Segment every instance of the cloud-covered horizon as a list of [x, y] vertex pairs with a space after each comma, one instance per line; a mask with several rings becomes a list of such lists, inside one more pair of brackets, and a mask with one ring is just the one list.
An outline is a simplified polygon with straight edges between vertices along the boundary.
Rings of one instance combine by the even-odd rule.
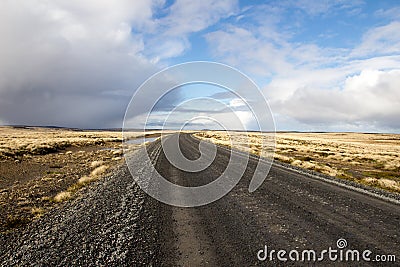
[[[129, 1], [27, 0], [5, 0], [0, 5], [0, 124], [48, 125], [87, 128], [104, 128], [121, 127], [124, 114], [131, 97], [140, 84], [156, 72], [166, 67], [191, 60], [204, 60], [217, 61], [234, 66], [245, 73], [257, 83], [269, 102], [276, 120], [277, 130], [303, 130], [400, 132], [400, 27], [399, 4], [388, 1], [373, 4], [369, 1], [270, 1], [251, 3], [244, 1], [217, 0], [197, 1], [179, 0], [171, 2], [162, 0]], [[189, 97], [175, 94], [174, 98], [164, 100], [164, 109], [173, 108], [179, 101]], [[241, 113], [242, 118], [251, 129], [252, 122], [247, 113]], [[226, 116], [222, 109], [219, 115], [213, 114], [221, 120]], [[234, 105], [236, 100], [232, 98], [225, 102]], [[199, 114], [208, 114], [205, 105]], [[150, 102], [154, 93], [148, 92]], [[177, 123], [184, 116], [176, 116]], [[138, 118], [142, 115], [138, 106]], [[192, 92], [198, 97], [200, 92]]]
[[0, 7], [0, 77], [0, 118], [10, 124], [51, 125], [77, 127], [109, 127], [121, 122], [124, 110], [134, 89], [158, 68], [139, 55], [143, 43], [139, 37], [131, 34], [131, 27], [143, 27], [151, 17], [151, 3], [147, 1], [140, 1], [134, 4], [130, 1], [118, 1], [119, 4], [113, 4], [109, 1], [3, 1]]

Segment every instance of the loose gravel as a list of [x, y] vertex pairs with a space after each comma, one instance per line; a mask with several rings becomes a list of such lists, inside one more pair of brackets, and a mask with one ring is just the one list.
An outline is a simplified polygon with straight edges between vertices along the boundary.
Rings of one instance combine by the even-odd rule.
[[82, 191], [80, 196], [58, 208], [52, 210], [44, 217], [30, 224], [23, 231], [0, 235], [0, 266], [69, 266], [73, 265], [96, 266], [131, 266], [143, 265], [150, 266], [154, 264], [157, 245], [158, 224], [153, 212], [157, 204], [151, 199], [137, 186], [125, 165], [112, 174], [95, 183]]

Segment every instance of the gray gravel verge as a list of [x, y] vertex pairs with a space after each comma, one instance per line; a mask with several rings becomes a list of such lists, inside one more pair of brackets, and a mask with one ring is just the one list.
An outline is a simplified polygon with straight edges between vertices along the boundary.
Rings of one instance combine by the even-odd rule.
[[147, 197], [134, 181], [125, 164], [112, 174], [82, 190], [80, 196], [71, 201], [66, 202], [60, 207], [52, 210], [42, 218], [34, 222], [21, 231], [0, 235], [0, 266], [111, 266], [136, 266], [140, 265], [149, 266], [154, 265], [156, 253], [158, 249], [157, 239], [158, 231], [158, 224], [154, 214], [155, 202]]

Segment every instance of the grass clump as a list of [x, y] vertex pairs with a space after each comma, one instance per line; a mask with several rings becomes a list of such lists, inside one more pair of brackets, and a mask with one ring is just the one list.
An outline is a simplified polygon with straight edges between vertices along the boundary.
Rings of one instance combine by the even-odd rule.
[[71, 192], [67, 191], [64, 191], [59, 193], [53, 198], [54, 202], [58, 202], [57, 203], [65, 201], [71, 198], [72, 195]]
[[105, 174], [109, 167], [110, 166], [104, 165], [98, 165], [104, 163], [101, 161], [94, 161], [91, 163], [91, 167], [95, 167], [96, 168], [91, 171], [90, 175], [86, 175], [81, 177], [76, 183], [72, 185], [65, 191], [58, 193], [53, 199], [53, 201], [58, 203], [61, 202], [65, 201], [71, 198], [73, 195], [75, 193], [80, 189], [90, 183], [98, 179], [101, 175]]
[[35, 217], [41, 217], [44, 213], [45, 212], [43, 208], [37, 207], [32, 207], [31, 212]]
[[93, 177], [97, 177], [105, 173], [109, 167], [107, 165], [104, 165], [100, 166], [96, 168], [91, 172], [90, 176]]
[[91, 163], [91, 167], [94, 168], [98, 167], [102, 165], [103, 165], [103, 161], [94, 161]]

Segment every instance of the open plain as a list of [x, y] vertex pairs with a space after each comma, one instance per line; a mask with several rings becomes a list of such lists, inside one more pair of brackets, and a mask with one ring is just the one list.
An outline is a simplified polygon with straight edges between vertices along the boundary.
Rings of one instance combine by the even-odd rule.
[[6, 232], [21, 227], [42, 216], [48, 211], [62, 202], [72, 197], [82, 187], [109, 172], [116, 166], [123, 163], [122, 142], [122, 135], [120, 131], [88, 131], [52, 128], [24, 127], [0, 127], [0, 232]]
[[259, 156], [272, 157], [276, 160], [331, 176], [340, 178], [398, 193], [400, 193], [400, 134], [346, 133], [311, 133], [289, 132], [279, 132], [275, 134], [275, 153], [271, 156], [271, 140], [273, 135], [265, 133], [257, 133], [251, 132], [247, 133], [210, 131], [197, 133], [197, 137], [222, 145], [249, 152]]
[[[387, 200], [346, 187], [334, 184], [279, 163], [274, 163], [263, 184], [251, 194], [248, 190], [248, 186], [259, 160], [257, 157], [250, 157], [245, 172], [240, 180], [230, 192], [218, 200], [207, 205], [193, 208], [174, 207], [157, 201], [144, 193], [134, 180], [141, 179], [152, 181], [155, 173], [153, 167], [167, 179], [177, 184], [190, 187], [206, 184], [217, 179], [225, 170], [232, 153], [241, 153], [218, 145], [216, 157], [208, 168], [195, 173], [179, 169], [169, 162], [159, 140], [155, 140], [144, 148], [149, 154], [153, 165], [146, 164], [141, 153], [133, 152], [130, 163], [131, 174], [125, 164], [82, 189], [82, 193], [70, 201], [63, 202], [62, 206], [50, 210], [47, 214], [18, 231], [0, 234], [0, 265], [37, 266], [195, 266], [231, 266], [308, 265], [337, 266], [352, 265], [373, 266], [384, 259], [386, 266], [396, 266], [399, 256], [398, 248], [400, 244], [399, 234], [400, 212], [398, 199]], [[186, 159], [195, 160], [203, 153], [208, 157], [214, 153], [210, 145], [199, 149], [200, 140], [189, 134], [179, 134], [179, 147]], [[367, 259], [345, 258], [331, 261], [323, 250], [334, 248], [336, 254], [358, 251], [371, 251]], [[282, 261], [275, 256], [277, 250], [298, 250], [300, 256]], [[263, 257], [265, 246], [275, 253], [270, 257]], [[180, 197], [181, 191], [165, 192]], [[174, 142], [168, 135], [164, 142]], [[338, 250], [343, 241], [347, 245]]]

